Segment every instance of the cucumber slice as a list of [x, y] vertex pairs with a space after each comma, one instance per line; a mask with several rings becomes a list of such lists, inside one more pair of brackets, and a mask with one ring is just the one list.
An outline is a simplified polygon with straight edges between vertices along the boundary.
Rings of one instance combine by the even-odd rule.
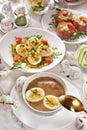
[[87, 47], [83, 48], [82, 48], [79, 53], [78, 58], [78, 64], [84, 68], [87, 68]]
[[[86, 60], [84, 55], [83, 61], [81, 65], [83, 68], [87, 68], [87, 60]], [[86, 51], [86, 53], [87, 53], [87, 52]]]
[[1, 12], [0, 15], [0, 23], [1, 21], [1, 20], [5, 18], [5, 17]]
[[15, 24], [18, 26], [23, 26], [27, 24], [26, 16], [18, 16], [15, 20]]

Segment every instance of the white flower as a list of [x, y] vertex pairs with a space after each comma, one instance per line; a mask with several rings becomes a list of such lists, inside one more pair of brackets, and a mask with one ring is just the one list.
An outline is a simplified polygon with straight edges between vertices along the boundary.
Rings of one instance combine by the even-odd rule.
[[7, 76], [11, 71], [12, 70], [4, 70], [0, 71], [0, 77], [2, 77], [2, 78]]
[[6, 102], [7, 96], [6, 95], [2, 95], [0, 98], [0, 103], [1, 101], [4, 105]]
[[19, 104], [18, 100], [16, 98], [13, 103], [14, 103], [14, 107], [17, 108], [18, 108]]
[[22, 63], [21, 66], [22, 69], [26, 68], [26, 63]]

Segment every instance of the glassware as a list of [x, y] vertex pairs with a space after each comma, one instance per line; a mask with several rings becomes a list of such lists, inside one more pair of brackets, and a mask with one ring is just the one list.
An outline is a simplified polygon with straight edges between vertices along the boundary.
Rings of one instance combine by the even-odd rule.
[[61, 7], [64, 8], [69, 8], [69, 5], [67, 1], [65, 0], [55, 0], [56, 3], [58, 3], [58, 7], [61, 8]]

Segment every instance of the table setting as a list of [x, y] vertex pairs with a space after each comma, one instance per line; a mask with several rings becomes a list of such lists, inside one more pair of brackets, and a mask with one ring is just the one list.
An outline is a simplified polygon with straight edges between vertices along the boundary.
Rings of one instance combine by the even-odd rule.
[[87, 13], [87, 1], [85, 0], [35, 0], [0, 0], [0, 123], [1, 121], [0, 129], [3, 130], [7, 129], [8, 130], [14, 129], [21, 130], [21, 129], [26, 130], [83, 130], [87, 130]]

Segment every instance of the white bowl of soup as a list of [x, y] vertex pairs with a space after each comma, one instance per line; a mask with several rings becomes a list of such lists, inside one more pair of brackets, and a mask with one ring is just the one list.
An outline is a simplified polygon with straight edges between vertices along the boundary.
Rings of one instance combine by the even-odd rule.
[[60, 103], [59, 102], [58, 97], [62, 96], [60, 95], [65, 95], [66, 93], [66, 85], [62, 79], [56, 74], [49, 72], [39, 72], [41, 73], [37, 73], [29, 77], [28, 78], [25, 82], [22, 89], [22, 93], [23, 99], [26, 104], [32, 112], [42, 116], [50, 116], [55, 114], [60, 111], [62, 107]]

